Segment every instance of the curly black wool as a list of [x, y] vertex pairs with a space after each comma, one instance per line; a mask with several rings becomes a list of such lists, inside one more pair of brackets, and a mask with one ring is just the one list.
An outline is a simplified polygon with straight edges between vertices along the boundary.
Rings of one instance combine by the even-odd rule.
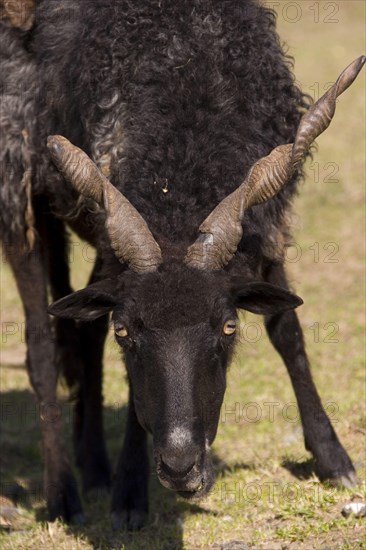
[[[75, 195], [51, 166], [45, 145], [47, 134], [62, 134], [91, 155], [97, 163], [110, 158], [111, 180], [140, 211], [158, 241], [186, 245], [195, 239], [199, 225], [216, 204], [240, 184], [254, 162], [280, 144], [292, 142], [302, 113], [306, 107], [306, 99], [294, 82], [291, 61], [283, 52], [275, 28], [275, 14], [255, 1], [159, 0], [77, 1], [61, 3], [47, 0], [37, 2], [36, 23], [27, 45], [32, 54], [13, 55], [13, 69], [18, 79], [24, 74], [23, 89], [29, 84], [28, 71], [35, 70], [38, 92], [34, 97], [35, 105], [22, 115], [32, 138], [35, 172], [33, 187], [36, 193], [47, 193], [56, 214], [72, 220], [85, 211], [85, 205], [77, 208]], [[252, 208], [246, 215], [243, 240], [238, 250], [257, 255], [268, 254], [267, 242], [276, 242], [287, 229], [284, 219], [299, 178], [295, 176], [279, 195], [266, 204]], [[13, 178], [5, 176], [1, 196], [6, 208], [11, 206], [14, 222], [2, 217], [2, 232], [8, 233], [21, 224], [22, 208], [14, 209], [14, 204], [7, 199]], [[94, 218], [88, 214], [97, 230], [79, 229], [83, 236], [103, 233], [102, 215], [96, 213]], [[6, 145], [11, 157], [16, 140]], [[19, 56], [24, 68], [14, 66]], [[88, 239], [98, 246], [99, 237]]]

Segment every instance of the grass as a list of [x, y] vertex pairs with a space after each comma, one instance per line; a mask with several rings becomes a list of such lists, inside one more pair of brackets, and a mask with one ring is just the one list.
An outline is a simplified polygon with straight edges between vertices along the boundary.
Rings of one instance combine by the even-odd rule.
[[[365, 548], [365, 519], [343, 518], [340, 512], [346, 501], [365, 499], [365, 300], [365, 238], [365, 162], [365, 112], [364, 93], [365, 75], [364, 71], [353, 86], [339, 98], [336, 115], [331, 127], [318, 141], [319, 149], [296, 204], [294, 238], [297, 245], [289, 251], [287, 266], [294, 287], [306, 304], [299, 310], [316, 383], [341, 440], [355, 462], [362, 485], [354, 491], [338, 491], [320, 484], [313, 474], [310, 456], [304, 449], [293, 392], [284, 367], [266, 339], [260, 319], [249, 315], [241, 319], [241, 341], [229, 374], [228, 386], [214, 449], [217, 482], [211, 495], [199, 504], [189, 504], [163, 489], [152, 473], [150, 488], [151, 513], [147, 527], [138, 534], [115, 534], [111, 532], [108, 518], [109, 498], [103, 495], [96, 501], [84, 503], [89, 525], [76, 529], [60, 523], [48, 524], [41, 489], [42, 463], [37, 411], [24, 366], [25, 353], [23, 315], [12, 276], [5, 261], [1, 263], [2, 302], [1, 307], [2, 338], [1, 349], [2, 433], [1, 437], [2, 495], [11, 487], [18, 487], [17, 501], [20, 514], [10, 528], [1, 530], [0, 544], [3, 549], [57, 548], [62, 549], [142, 549], [257, 548], [270, 549]], [[365, 4], [359, 1], [315, 2], [306, 0], [297, 3], [281, 2], [277, 9], [280, 34], [296, 60], [295, 73], [304, 90], [314, 94], [326, 83], [334, 80], [344, 67], [363, 52], [365, 41]], [[105, 386], [105, 423], [110, 455], [115, 464], [123, 436], [127, 390], [123, 366], [111, 334], [106, 349]], [[91, 263], [85, 260], [90, 253], [81, 244], [74, 247], [73, 275], [75, 288], [84, 286]], [[67, 440], [70, 446], [71, 412], [64, 389], [60, 387]]]

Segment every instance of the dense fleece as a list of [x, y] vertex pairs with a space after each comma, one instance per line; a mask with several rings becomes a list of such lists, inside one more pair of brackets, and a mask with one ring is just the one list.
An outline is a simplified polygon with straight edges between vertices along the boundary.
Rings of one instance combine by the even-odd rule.
[[24, 244], [24, 238], [28, 229], [27, 239], [32, 241], [32, 213], [30, 205], [31, 179], [30, 180], [31, 156], [29, 145], [29, 133], [34, 124], [34, 102], [37, 89], [35, 74], [35, 65], [31, 56], [26, 50], [27, 36], [22, 30], [12, 28], [5, 22], [0, 21], [0, 28], [0, 91], [1, 95], [0, 108], [0, 234], [10, 243]]
[[[254, 162], [280, 144], [292, 142], [305, 103], [290, 71], [290, 60], [283, 55], [275, 29], [275, 16], [271, 11], [253, 2], [191, 0], [178, 2], [170, 0], [104, 2], [99, 0], [91, 2], [82, 1], [69, 3], [39, 2], [34, 47], [40, 68], [40, 86], [45, 92], [40, 114], [41, 126], [37, 132], [38, 148], [42, 149], [47, 134], [60, 133], [85, 150], [101, 163], [106, 155], [111, 157], [111, 180], [140, 211], [162, 247], [165, 241], [188, 242], [196, 237], [199, 224], [219, 201], [239, 185]], [[296, 187], [294, 179], [275, 199], [248, 212], [245, 222], [245, 236], [241, 248], [257, 246], [268, 240], [279, 240], [274, 225], [282, 230], [284, 210]], [[71, 204], [60, 191], [62, 183], [54, 181], [55, 210], [67, 215]], [[42, 166], [37, 175], [50, 187]]]

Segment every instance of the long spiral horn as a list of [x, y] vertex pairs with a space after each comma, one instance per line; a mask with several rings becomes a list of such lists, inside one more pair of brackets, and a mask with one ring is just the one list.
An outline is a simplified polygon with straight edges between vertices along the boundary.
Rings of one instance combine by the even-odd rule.
[[106, 225], [111, 244], [116, 256], [121, 263], [127, 263], [132, 270], [139, 273], [152, 271], [156, 270], [162, 261], [162, 255], [161, 250], [143, 218], [122, 193], [118, 191], [100, 171], [93, 161], [80, 149], [72, 144], [61, 135], [48, 136], [47, 145], [54, 163], [62, 174], [78, 192], [104, 206], [107, 214]]
[[245, 210], [255, 205], [265, 202], [277, 194], [284, 186], [298, 167], [313, 141], [329, 126], [335, 111], [337, 97], [351, 85], [359, 73], [366, 60], [366, 56], [361, 56], [350, 64], [341, 74], [335, 84], [302, 116], [295, 138], [294, 144], [281, 145], [277, 147], [267, 156], [262, 158], [255, 163], [243, 183], [232, 193], [220, 202], [199, 227], [200, 235], [197, 239], [188, 249], [185, 259], [187, 264], [200, 269], [218, 270], [224, 267], [234, 256], [243, 234], [242, 224]]

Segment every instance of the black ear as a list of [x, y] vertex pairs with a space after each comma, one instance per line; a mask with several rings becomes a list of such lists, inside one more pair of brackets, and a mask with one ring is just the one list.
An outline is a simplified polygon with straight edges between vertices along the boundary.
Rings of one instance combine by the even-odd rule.
[[253, 282], [240, 285], [234, 285], [232, 291], [236, 307], [242, 309], [258, 314], [267, 315], [279, 313], [287, 310], [295, 308], [304, 303], [302, 299], [296, 295], [280, 287], [268, 283], [260, 282]]
[[91, 321], [109, 312], [117, 303], [116, 291], [117, 291], [117, 280], [108, 279], [90, 285], [84, 289], [78, 291], [64, 297], [50, 305], [47, 311], [52, 315], [63, 318], [70, 318], [82, 321]]

